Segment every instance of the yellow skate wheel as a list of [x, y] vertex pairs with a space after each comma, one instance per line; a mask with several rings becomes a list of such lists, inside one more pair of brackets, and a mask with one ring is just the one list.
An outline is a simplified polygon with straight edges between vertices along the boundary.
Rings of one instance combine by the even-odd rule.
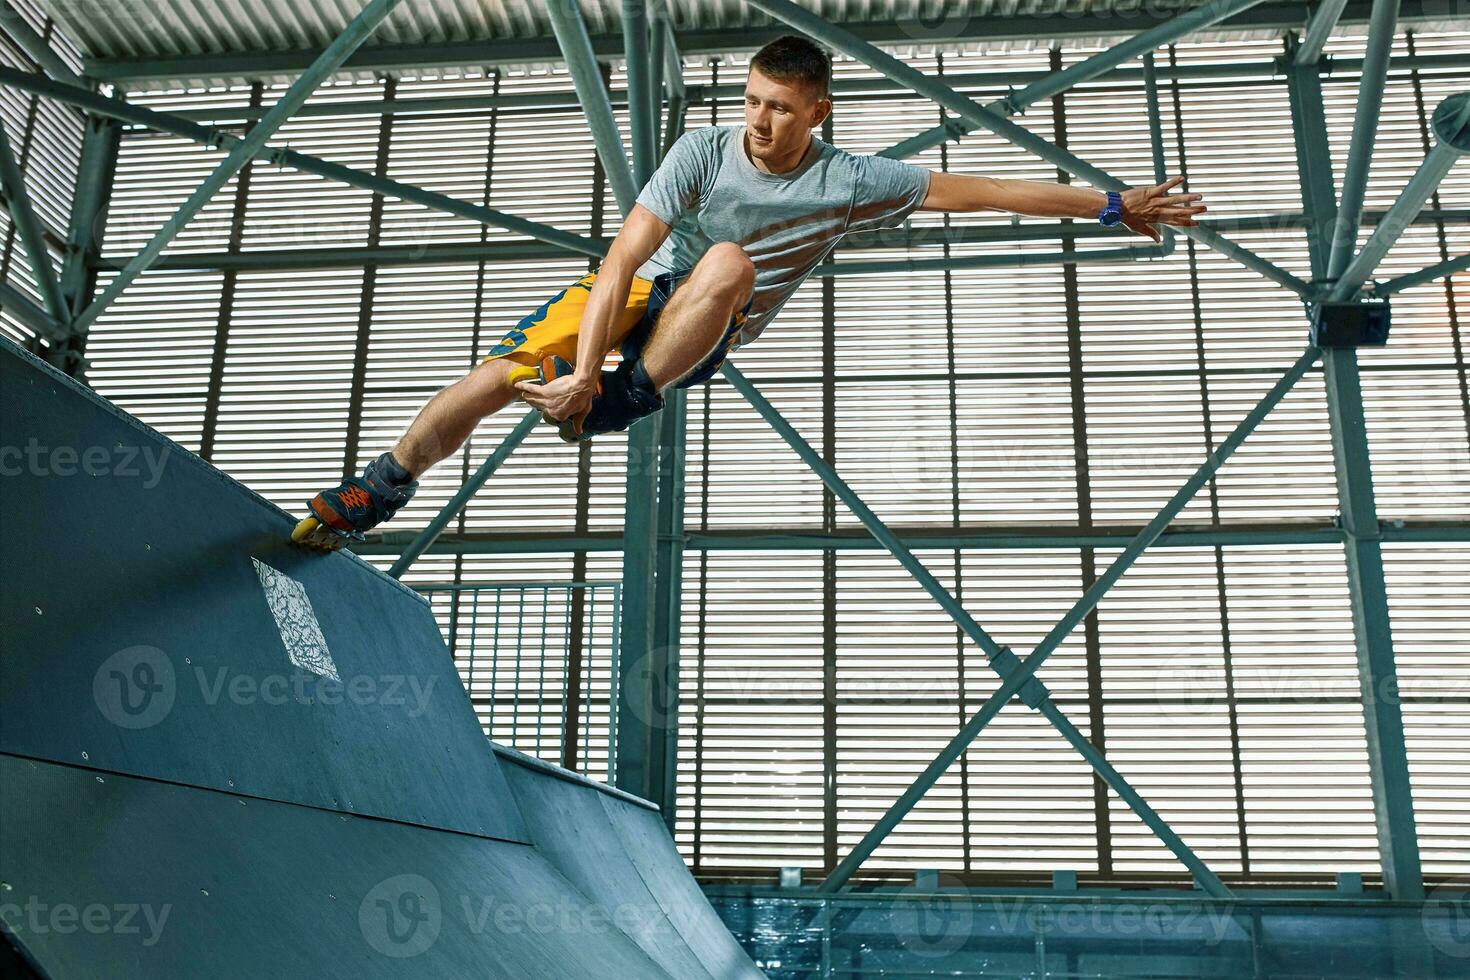
[[319, 519], [313, 516], [302, 519], [292, 532], [291, 538], [294, 543], [310, 549], [325, 552], [335, 551], [346, 545], [346, 539], [320, 523]]
[[536, 368], [521, 366], [512, 369], [508, 375], [509, 383], [513, 386], [521, 381], [539, 382], [540, 378], [539, 373]]
[[296, 525], [291, 535], [291, 541], [300, 544], [306, 544], [320, 524], [318, 518], [311, 516], [303, 519]]

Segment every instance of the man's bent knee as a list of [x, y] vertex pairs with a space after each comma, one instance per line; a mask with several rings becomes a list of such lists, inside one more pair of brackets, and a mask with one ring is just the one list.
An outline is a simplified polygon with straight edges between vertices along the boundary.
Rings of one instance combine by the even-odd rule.
[[516, 393], [509, 381], [510, 372], [520, 365], [505, 356], [479, 363], [455, 383], [473, 397], [477, 402], [481, 401], [493, 403], [499, 402], [508, 394], [514, 397]]
[[696, 266], [696, 272], [709, 274], [715, 282], [736, 289], [742, 297], [748, 295], [754, 284], [755, 272], [753, 262], [741, 246], [733, 242], [719, 242], [710, 247]]

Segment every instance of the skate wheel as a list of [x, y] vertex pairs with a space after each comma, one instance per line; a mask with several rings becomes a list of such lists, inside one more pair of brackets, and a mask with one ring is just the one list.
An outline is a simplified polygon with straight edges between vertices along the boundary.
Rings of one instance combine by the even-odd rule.
[[313, 516], [302, 519], [293, 530], [290, 540], [304, 547], [323, 552], [333, 552], [343, 547], [347, 541], [345, 537], [332, 531]]
[[509, 383], [513, 386], [523, 381], [540, 382], [540, 375], [536, 368], [521, 366], [512, 369], [508, 375]]
[[320, 522], [316, 517], [307, 517], [298, 522], [291, 534], [291, 540], [299, 544], [304, 543], [319, 526]]

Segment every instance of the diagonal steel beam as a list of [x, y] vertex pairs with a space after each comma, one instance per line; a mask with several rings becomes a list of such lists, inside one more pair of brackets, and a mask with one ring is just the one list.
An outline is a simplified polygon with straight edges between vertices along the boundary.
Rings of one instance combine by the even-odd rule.
[[[291, 168], [488, 225], [504, 228], [561, 247], [572, 253], [599, 258], [606, 254], [607, 244], [503, 212], [354, 169], [299, 152], [262, 145], [255, 153], [255, 158]], [[197, 123], [177, 115], [155, 111], [25, 72], [0, 65], [0, 83], [69, 103], [90, 113], [221, 148], [234, 148], [240, 145], [241, 138]]]
[[527, 437], [541, 419], [539, 410], [530, 410], [489, 457], [432, 520], [403, 550], [400, 556], [390, 568], [388, 574], [395, 578], [401, 578], [408, 569], [437, 539], [450, 522], [457, 516], [500, 466]]
[[[1133, 59], [1234, 15], [1257, 4], [1263, 0], [1212, 0], [1071, 66], [1038, 79], [1006, 97], [989, 103], [984, 108], [1009, 115], [1021, 114], [1032, 104], [1060, 93], [1080, 83], [1094, 79]], [[968, 120], [960, 120], [934, 127], [882, 151], [878, 154], [898, 159], [919, 153], [952, 139], [957, 139], [982, 127]]]
[[1460, 271], [1470, 270], [1470, 253], [1432, 265], [1412, 273], [1406, 274], [1380, 284], [1375, 290], [1375, 295], [1382, 296], [1388, 295], [1444, 277]]
[[576, 0], [547, 0], [545, 6], [561, 51], [571, 73], [575, 89], [593, 135], [595, 145], [621, 213], [626, 217], [636, 200], [637, 193], [624, 148], [586, 27]]
[[64, 325], [51, 317], [45, 310], [38, 306], [8, 282], [0, 279], [0, 308], [9, 309], [16, 319], [38, 335], [52, 342], [62, 342], [68, 337], [68, 330]]
[[1321, 351], [1314, 347], [1308, 349], [1208, 458], [1148, 525], [1141, 531], [1024, 661], [1017, 664], [971, 719], [820, 886], [820, 890], [830, 892], [841, 888], [861, 865], [1009, 701], [1027, 688], [1041, 665], [1163, 531], [1315, 362]]
[[1350, 144], [1335, 223], [1327, 277], [1335, 280], [1341, 276], [1355, 250], [1394, 37], [1400, 0], [1374, 0]]
[[268, 138], [282, 126], [319, 85], [333, 74], [402, 0], [371, 0], [321, 56], [290, 87], [280, 100], [235, 147], [144, 247], [140, 253], [124, 267], [108, 286], [72, 323], [76, 331], [85, 333], [89, 325], [145, 270], [188, 223], [264, 146]]
[[[995, 642], [950, 593], [835, 471], [735, 367], [727, 362], [722, 373], [888, 550], [985, 653], [992, 668], [1004, 679], [1014, 677], [1020, 665], [1011, 651]], [[1213, 896], [1228, 897], [1231, 893], [1185, 843], [1049, 699], [1049, 694], [1038, 681], [1017, 683], [1010, 693], [1020, 693], [1023, 701], [1040, 712], [1069, 741], [1103, 779], [1131, 807]], [[822, 889], [835, 891], [932, 785], [932, 781], [904, 796], [908, 806], [870, 833], [871, 847], [856, 858], [850, 853], [843, 866], [851, 865], [842, 878], [830, 877]], [[952, 757], [936, 770], [937, 762], [921, 777], [921, 781], [932, 772], [935, 781], [952, 761]], [[997, 704], [996, 711], [1009, 699], [1009, 695]]]
[[0, 185], [3, 189], [11, 216], [30, 262], [36, 283], [50, 316], [62, 324], [68, 323], [71, 317], [37, 217], [33, 209], [23, 177], [12, 150], [4, 124], [0, 121]]
[[[1036, 265], [1097, 263], [1170, 257], [1178, 246], [1174, 228], [1165, 226], [1162, 243], [1155, 245], [1063, 252], [1023, 252], [979, 255], [836, 262], [819, 265], [814, 272], [820, 276], [867, 275], [965, 269]], [[1152, 54], [1146, 54], [1143, 59], [1145, 88], [1155, 180], [1160, 183], [1167, 179], [1165, 151], [1155, 69]], [[1061, 227], [1072, 232], [1077, 226], [1068, 224]]]
[[[788, 0], [746, 0], [750, 5], [756, 7], [878, 71], [887, 77], [930, 99], [965, 120], [989, 131], [1103, 190], [1121, 191], [1128, 187], [1124, 182], [1013, 122], [1001, 112], [978, 104], [937, 79], [931, 78], [895, 57]], [[1205, 228], [1191, 227], [1178, 229], [1181, 233], [1233, 258], [1304, 297], [1313, 292], [1308, 284], [1265, 259]]]
[[84, 81], [65, 63], [47, 41], [38, 34], [8, 0], [0, 0], [0, 26], [45, 73], [53, 78], [75, 85], [83, 85]]
[[1318, 63], [1326, 42], [1346, 7], [1347, 0], [1325, 0], [1311, 16], [1304, 37], [1293, 58], [1295, 65], [1310, 65]]
[[1367, 279], [1403, 232], [1410, 225], [1458, 158], [1470, 149], [1470, 93], [1461, 93], [1444, 99], [1433, 113], [1433, 126], [1437, 142], [1362, 248], [1341, 273], [1329, 294], [1331, 301], [1349, 300]]

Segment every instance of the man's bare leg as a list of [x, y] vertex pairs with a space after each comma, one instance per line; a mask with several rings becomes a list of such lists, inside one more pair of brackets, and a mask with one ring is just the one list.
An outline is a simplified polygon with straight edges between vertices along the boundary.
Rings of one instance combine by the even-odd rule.
[[650, 338], [644, 347], [640, 359], [649, 378], [659, 392], [689, 374], [721, 341], [732, 317], [750, 298], [754, 284], [754, 267], [748, 255], [736, 243], [722, 242], [711, 247], [696, 265], [687, 279], [681, 283], [659, 315]]
[[437, 393], [421, 410], [392, 451], [394, 458], [415, 480], [433, 465], [454, 454], [467, 439], [482, 419], [499, 411], [512, 401], [515, 394], [508, 380], [509, 371], [521, 365], [503, 357], [478, 365], [462, 379]]
[[[754, 268], [747, 254], [735, 243], [718, 243], [704, 255], [661, 312], [641, 357], [645, 370], [659, 391], [690, 373], [722, 339], [732, 315], [748, 301], [754, 285]], [[504, 357], [479, 365], [464, 378], [439, 392], [420, 412], [393, 450], [393, 456], [414, 480], [432, 466], [455, 453], [482, 419], [503, 409], [515, 396], [507, 375], [517, 364]]]

